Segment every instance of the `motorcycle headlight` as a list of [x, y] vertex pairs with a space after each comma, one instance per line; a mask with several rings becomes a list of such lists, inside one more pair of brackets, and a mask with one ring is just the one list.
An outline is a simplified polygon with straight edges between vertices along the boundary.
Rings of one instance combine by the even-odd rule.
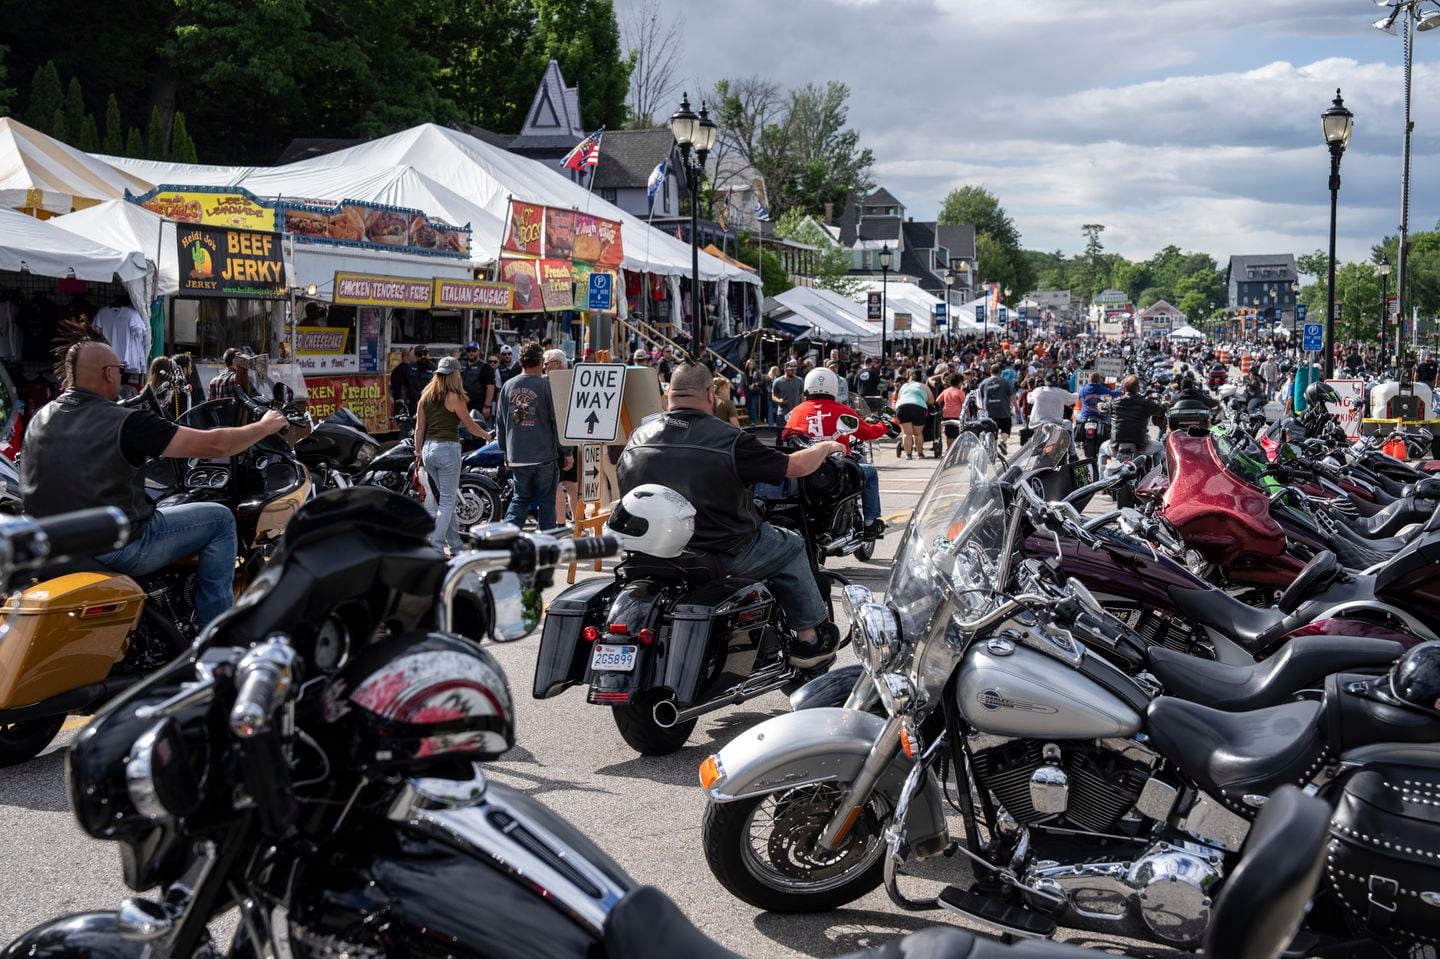
[[884, 605], [876, 603], [865, 603], [856, 609], [853, 618], [857, 654], [868, 672], [877, 674], [889, 667], [900, 647], [901, 627], [895, 611]]
[[358, 465], [362, 467], [369, 464], [374, 457], [378, 449], [377, 446], [366, 443], [360, 446], [356, 453], [356, 460]]
[[916, 701], [915, 688], [909, 679], [901, 674], [892, 672], [884, 672], [876, 676], [875, 684], [880, 700], [890, 715], [902, 715], [908, 712]]

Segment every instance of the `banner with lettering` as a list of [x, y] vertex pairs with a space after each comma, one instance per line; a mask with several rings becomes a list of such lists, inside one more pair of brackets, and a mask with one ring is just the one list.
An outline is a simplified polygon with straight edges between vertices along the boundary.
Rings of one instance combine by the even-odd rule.
[[390, 421], [389, 398], [385, 387], [386, 381], [384, 375], [315, 376], [307, 373], [305, 381], [308, 390], [307, 411], [317, 423], [343, 406], [364, 422], [368, 432], [374, 434], [392, 431], [395, 427]]
[[[600, 272], [611, 274], [611, 289], [621, 289], [618, 285], [620, 281], [618, 273], [613, 270], [607, 270], [581, 262], [576, 261], [572, 263], [573, 271], [574, 303], [572, 308], [576, 310], [589, 310], [588, 298], [590, 277], [593, 273]], [[613, 314], [617, 312], [618, 306], [603, 312]]]
[[415, 253], [469, 255], [470, 227], [454, 227], [419, 210], [362, 203], [347, 200], [335, 205], [284, 203], [277, 216], [283, 217], [283, 231], [310, 240], [384, 247]]
[[279, 233], [198, 225], [177, 227], [176, 234], [179, 271], [179, 295], [282, 299], [288, 293]]
[[538, 262], [540, 270], [541, 290], [544, 309], [548, 312], [558, 312], [572, 309], [574, 304], [574, 275], [572, 263], [564, 259], [543, 259]]
[[542, 253], [543, 227], [545, 207], [516, 200], [511, 200], [510, 209], [510, 222], [502, 244], [504, 250], [525, 255], [538, 256]]
[[333, 289], [333, 303], [341, 304], [419, 309], [429, 309], [432, 302], [432, 280], [427, 280], [336, 272]]
[[276, 215], [274, 209], [263, 204], [247, 192], [239, 189], [221, 190], [168, 190], [161, 188], [147, 194], [137, 202], [144, 208], [161, 216], [180, 223], [191, 223], [251, 229], [270, 232], [276, 230]]
[[539, 271], [540, 260], [511, 257], [501, 257], [499, 263], [499, 274], [500, 280], [512, 286], [514, 290], [512, 312], [542, 312], [545, 308], [541, 293], [541, 285]]
[[514, 287], [507, 283], [438, 279], [434, 280], [433, 303], [436, 309], [488, 309], [508, 312], [513, 309]]

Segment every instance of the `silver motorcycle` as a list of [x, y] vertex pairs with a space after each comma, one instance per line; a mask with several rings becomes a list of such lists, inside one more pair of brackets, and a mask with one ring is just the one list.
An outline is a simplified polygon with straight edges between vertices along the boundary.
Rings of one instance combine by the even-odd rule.
[[[1162, 695], [1146, 676], [1129, 677], [1078, 641], [1078, 621], [1109, 616], [1084, 586], [1072, 580], [1059, 587], [1038, 562], [1018, 560], [1021, 526], [1006, 497], [1025, 496], [1038, 508], [1073, 513], [1065, 503], [1047, 503], [1019, 479], [1040, 435], [1008, 470], [968, 434], [952, 449], [920, 501], [897, 555], [885, 605], [860, 586], [847, 587], [855, 647], [866, 673], [844, 708], [810, 708], [771, 719], [744, 733], [701, 764], [700, 781], [709, 798], [702, 835], [708, 864], [719, 881], [745, 902], [772, 911], [823, 911], [843, 905], [883, 884], [892, 900], [907, 910], [946, 908], [1001, 934], [1048, 939], [1062, 926], [1194, 949], [1207, 933], [1215, 897], [1231, 874], [1251, 823], [1271, 793], [1286, 783], [1319, 788], [1361, 764], [1349, 751], [1379, 744], [1433, 741], [1440, 729], [1435, 717], [1414, 717], [1404, 731], [1373, 720], [1363, 683], [1328, 682], [1324, 694], [1246, 713], [1226, 713]], [[969, 860], [975, 881], [920, 898], [901, 888], [908, 867], [921, 860], [958, 853]], [[964, 836], [950, 840], [946, 805], [961, 815]], [[1331, 943], [1352, 938], [1342, 926], [1313, 934]]]

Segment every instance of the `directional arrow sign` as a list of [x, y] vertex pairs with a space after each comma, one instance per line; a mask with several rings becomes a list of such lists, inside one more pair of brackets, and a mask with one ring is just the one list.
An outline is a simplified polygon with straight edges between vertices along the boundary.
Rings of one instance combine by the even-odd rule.
[[582, 449], [582, 494], [581, 499], [585, 502], [598, 502], [600, 498], [601, 468], [604, 447], [599, 444], [586, 444]]
[[575, 365], [571, 382], [571, 390], [564, 421], [563, 435], [564, 441], [578, 443], [612, 443], [618, 434], [626, 366], [622, 364], [606, 364], [582, 363]]

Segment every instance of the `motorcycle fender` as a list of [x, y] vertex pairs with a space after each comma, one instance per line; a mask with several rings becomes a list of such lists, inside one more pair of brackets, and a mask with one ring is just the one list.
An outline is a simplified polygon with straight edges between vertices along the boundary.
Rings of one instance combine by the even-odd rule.
[[828, 707], [842, 707], [849, 698], [856, 685], [864, 676], [863, 666], [857, 663], [829, 671], [811, 680], [790, 696], [791, 712]]
[[48, 959], [139, 959], [146, 953], [147, 943], [122, 939], [118, 930], [117, 913], [106, 911], [74, 914], [50, 920], [31, 929], [9, 944], [0, 955], [4, 957], [21, 957], [42, 956]]
[[576, 584], [563, 591], [547, 608], [537, 657], [533, 688], [534, 699], [551, 698], [585, 678], [591, 646], [582, 640], [581, 633], [584, 626], [599, 624], [609, 604], [609, 597], [614, 585], [612, 580], [596, 578]]
[[[730, 802], [826, 781], [848, 783], [854, 781], [887, 720], [870, 712], [823, 707], [779, 715], [747, 730], [713, 756], [719, 776], [705, 791], [714, 802]], [[920, 859], [943, 850], [948, 840], [946, 819], [938, 784], [928, 769], [923, 784], [911, 800], [904, 825], [910, 845]], [[913, 763], [899, 752], [877, 783], [876, 790], [893, 807], [897, 801]]]

